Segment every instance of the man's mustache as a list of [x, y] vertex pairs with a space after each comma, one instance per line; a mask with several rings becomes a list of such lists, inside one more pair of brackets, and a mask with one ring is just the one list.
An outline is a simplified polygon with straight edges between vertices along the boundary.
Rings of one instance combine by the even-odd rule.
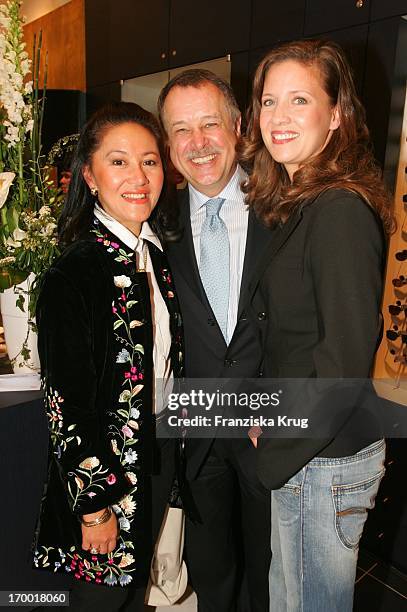
[[193, 150], [189, 152], [186, 156], [186, 160], [191, 160], [197, 158], [205, 157], [209, 155], [217, 154], [221, 152], [219, 149], [212, 147], [205, 147], [205, 148], [198, 150]]

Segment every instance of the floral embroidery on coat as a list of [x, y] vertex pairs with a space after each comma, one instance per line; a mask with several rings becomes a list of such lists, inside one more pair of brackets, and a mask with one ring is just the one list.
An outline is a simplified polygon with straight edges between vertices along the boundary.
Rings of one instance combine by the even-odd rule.
[[[81, 500], [94, 499], [114, 487], [119, 476], [130, 485], [126, 493], [112, 505], [120, 530], [118, 545], [110, 555], [92, 555], [78, 546], [60, 547], [45, 546], [43, 541], [38, 541], [34, 556], [34, 563], [37, 567], [70, 572], [78, 579], [110, 586], [125, 586], [134, 581], [133, 573], [137, 571], [137, 547], [134, 551], [134, 542], [137, 538], [137, 521], [138, 500], [143, 493], [142, 480], [143, 455], [142, 438], [146, 410], [151, 412], [151, 402], [145, 396], [145, 359], [144, 330], [152, 326], [140, 302], [141, 290], [145, 290], [146, 277], [144, 272], [135, 272], [134, 253], [128, 250], [95, 220], [92, 231], [98, 244], [103, 247], [113, 262], [111, 314], [114, 355], [114, 387], [116, 395], [109, 404], [111, 408], [106, 412], [107, 422], [107, 435], [110, 451], [119, 461], [124, 472], [120, 475], [105, 464], [102, 457], [79, 451], [88, 442], [79, 435], [78, 424], [64, 422], [64, 397], [44, 380], [46, 403], [52, 447], [57, 460], [61, 460], [66, 452], [76, 448], [81, 459], [65, 475], [71, 509], [82, 508]], [[172, 308], [171, 331], [173, 338], [172, 355], [182, 361], [181, 321], [178, 312]], [[168, 306], [168, 300], [175, 304], [171, 275], [168, 269], [161, 266], [156, 273], [161, 292]]]

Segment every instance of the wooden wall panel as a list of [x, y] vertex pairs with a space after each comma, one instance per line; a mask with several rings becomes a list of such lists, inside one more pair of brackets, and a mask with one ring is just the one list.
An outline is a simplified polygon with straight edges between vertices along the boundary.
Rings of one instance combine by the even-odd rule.
[[42, 64], [44, 64], [46, 51], [48, 55], [48, 76], [47, 87], [51, 89], [64, 89], [86, 91], [85, 46], [84, 0], [71, 0], [70, 2], [34, 21], [24, 26], [24, 32], [28, 52], [31, 57], [34, 34], [38, 34], [42, 30], [43, 41]]

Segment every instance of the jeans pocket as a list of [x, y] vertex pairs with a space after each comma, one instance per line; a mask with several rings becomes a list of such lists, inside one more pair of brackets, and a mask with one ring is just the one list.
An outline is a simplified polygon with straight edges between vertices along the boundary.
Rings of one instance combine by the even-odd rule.
[[272, 491], [272, 497], [278, 508], [278, 517], [282, 525], [289, 525], [295, 523], [301, 515], [301, 486], [287, 483], [279, 489]]
[[333, 485], [331, 488], [335, 512], [336, 531], [340, 541], [347, 549], [357, 549], [366, 519], [368, 510], [373, 508], [375, 503], [375, 499], [381, 480], [385, 472], [385, 468], [369, 479], [351, 484], [337, 485]]

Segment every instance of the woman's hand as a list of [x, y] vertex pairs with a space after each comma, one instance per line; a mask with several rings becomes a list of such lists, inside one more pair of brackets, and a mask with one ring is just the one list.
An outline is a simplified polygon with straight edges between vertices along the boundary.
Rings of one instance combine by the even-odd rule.
[[261, 428], [258, 426], [252, 426], [248, 432], [248, 435], [254, 447], [257, 448], [257, 438], [263, 433]]
[[[98, 554], [106, 554], [112, 552], [116, 548], [119, 531], [116, 516], [113, 511], [108, 521], [102, 524], [90, 527], [86, 527], [85, 525], [81, 524], [82, 534], [82, 548], [87, 551], [96, 550]], [[92, 514], [83, 515], [83, 520], [90, 522], [102, 516], [106, 509], [105, 509]]]

